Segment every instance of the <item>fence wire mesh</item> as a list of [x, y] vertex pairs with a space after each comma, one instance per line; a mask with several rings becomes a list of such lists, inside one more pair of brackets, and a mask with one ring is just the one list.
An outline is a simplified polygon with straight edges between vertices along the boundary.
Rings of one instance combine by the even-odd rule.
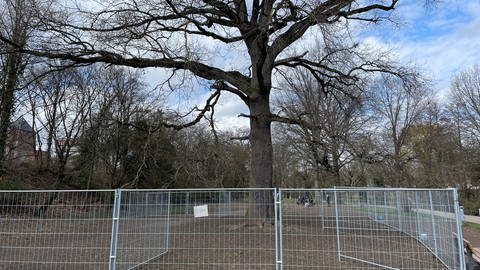
[[307, 268], [326, 269], [464, 269], [464, 265], [459, 234], [461, 234], [456, 207], [456, 194], [453, 189], [440, 190], [390, 189], [344, 189], [298, 190], [281, 190], [282, 198], [282, 212], [281, 235], [283, 239], [283, 269], [303, 269]]
[[132, 269], [154, 260], [168, 252], [169, 223], [170, 201], [170, 193], [166, 192], [148, 191], [130, 191], [122, 191], [120, 197], [120, 205], [117, 240], [116, 254], [116, 265], [115, 269]]
[[56, 269], [108, 269], [108, 260], [110, 252], [113, 200], [111, 191], [87, 191], [71, 192], [56, 191], [52, 192], [0, 192], [0, 269], [43, 269], [47, 270]]
[[[275, 229], [272, 216], [268, 225], [257, 211], [264, 207], [255, 203], [254, 196], [273, 198], [274, 189], [266, 190], [238, 190], [230, 191], [220, 190], [198, 191], [169, 191], [170, 203], [168, 252], [152, 261], [142, 269], [264, 269], [270, 269], [275, 268]], [[273, 200], [265, 203], [273, 206]]]
[[279, 189], [149, 190], [59, 191], [0, 191], [0, 269], [108, 269], [112, 270], [149, 269], [332, 269], [465, 269], [462, 246], [457, 195], [454, 189], [339, 189]]

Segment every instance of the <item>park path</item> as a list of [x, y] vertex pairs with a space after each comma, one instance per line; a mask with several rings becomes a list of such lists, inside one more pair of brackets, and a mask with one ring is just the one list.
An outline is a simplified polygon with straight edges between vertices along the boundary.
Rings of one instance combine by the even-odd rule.
[[464, 221], [467, 221], [468, 222], [480, 224], [480, 216], [476, 216], [466, 215], [464, 217]]

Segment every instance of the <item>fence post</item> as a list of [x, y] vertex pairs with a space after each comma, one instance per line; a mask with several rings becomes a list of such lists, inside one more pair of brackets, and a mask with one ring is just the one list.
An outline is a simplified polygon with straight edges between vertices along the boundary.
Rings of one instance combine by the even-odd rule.
[[274, 205], [275, 227], [275, 243], [276, 259], [275, 263], [276, 267], [276, 270], [281, 270], [283, 269], [283, 265], [282, 242], [283, 241], [282, 236], [282, 223], [281, 219], [282, 215], [281, 210], [281, 190], [274, 189]]
[[112, 227], [111, 242], [110, 251], [109, 266], [109, 270], [115, 270], [116, 268], [117, 249], [118, 239], [118, 233], [120, 213], [121, 195], [121, 190], [116, 188], [115, 192], [113, 208], [112, 221]]
[[384, 190], [383, 192], [384, 202], [384, 221], [387, 225], [388, 223], [388, 217], [387, 200], [387, 191]]
[[321, 219], [322, 223], [322, 229], [325, 228], [325, 223], [324, 219], [325, 213], [323, 201], [323, 191], [322, 189], [319, 193], [319, 197], [320, 197], [318, 204], [319, 203]]
[[[167, 251], [168, 253], [169, 246], [170, 222], [170, 216], [171, 198], [171, 192], [168, 192], [167, 199], [167, 216], [166, 229], [165, 246], [165, 251]], [[188, 210], [188, 207], [187, 208]]]
[[461, 270], [465, 270], [466, 269], [466, 265], [464, 253], [463, 243], [462, 226], [460, 218], [460, 212], [458, 196], [457, 190], [456, 188], [452, 188], [453, 195], [454, 201], [454, 207], [457, 230], [458, 253], [459, 257], [460, 267]]
[[232, 214], [232, 202], [231, 195], [231, 191], [228, 191], [228, 201], [227, 199], [228, 203], [227, 201], [228, 209], [228, 215], [231, 216]]
[[421, 240], [420, 237], [420, 227], [419, 210], [418, 193], [419, 193], [418, 191], [414, 191], [415, 193], [415, 216], [416, 234], [417, 234], [416, 237], [417, 239]]
[[401, 212], [402, 212], [400, 200], [400, 191], [396, 191], [397, 210], [398, 226], [399, 231], [403, 232], [402, 224], [401, 219]]
[[341, 251], [340, 242], [339, 221], [338, 206], [337, 191], [335, 187], [334, 190], [334, 194], [335, 208], [336, 226], [337, 242], [338, 252], [338, 256], [339, 262], [341, 259]]
[[370, 203], [371, 205], [370, 200], [371, 200], [370, 191], [367, 191], [367, 199], [368, 217], [371, 218], [372, 218], [372, 209], [370, 207]]
[[280, 266], [280, 270], [283, 270], [283, 220], [282, 199], [282, 194], [280, 189], [279, 192], [280, 190], [278, 197], [279, 195], [279, 205], [278, 203], [279, 210], [278, 208], [279, 214], [279, 254], [281, 262], [282, 262]]
[[433, 233], [434, 247], [435, 255], [438, 256], [437, 238], [436, 235], [436, 227], [435, 223], [434, 212], [432, 196], [431, 190], [429, 190], [429, 196], [431, 215], [432, 229]]
[[149, 215], [150, 207], [148, 199], [149, 199], [148, 192], [145, 192], [145, 200], [144, 205], [146, 205], [142, 208], [144, 208], [144, 217], [148, 217]]
[[187, 209], [186, 214], [190, 214], [190, 208], [193, 208], [190, 201], [190, 193], [188, 190], [186, 194], [186, 199]]

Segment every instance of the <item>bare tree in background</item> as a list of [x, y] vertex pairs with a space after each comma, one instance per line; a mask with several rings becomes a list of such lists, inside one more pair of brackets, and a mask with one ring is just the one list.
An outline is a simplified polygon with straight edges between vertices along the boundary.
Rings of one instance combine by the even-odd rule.
[[480, 67], [476, 65], [471, 68], [463, 71], [453, 78], [451, 86], [450, 95], [451, 100], [450, 105], [454, 114], [459, 120], [460, 126], [459, 131], [460, 143], [463, 139], [466, 142], [474, 143], [480, 146]]
[[174, 139], [174, 143], [177, 154], [175, 162], [176, 171], [173, 180], [177, 186], [186, 188], [197, 187], [244, 187], [248, 186], [248, 158], [248, 146], [237, 140], [230, 140], [233, 134], [221, 132], [213, 135], [208, 126], [200, 124], [195, 127], [183, 130], [177, 133]]
[[46, 166], [50, 168], [52, 160], [52, 152], [55, 153], [55, 170], [57, 177], [55, 184], [56, 188], [63, 181], [67, 164], [77, 143], [77, 140], [86, 126], [88, 118], [91, 113], [92, 107], [99, 94], [96, 88], [92, 87], [91, 83], [98, 74], [95, 69], [87, 67], [80, 69], [67, 69], [62, 71], [51, 73], [41, 80], [36, 85], [38, 94], [35, 111], [36, 119], [47, 133]]
[[468, 158], [471, 154], [468, 149], [463, 148], [458, 142], [456, 136], [456, 129], [454, 120], [449, 117], [448, 113], [435, 99], [431, 99], [427, 105], [422, 117], [413, 125], [409, 129], [407, 143], [406, 147], [414, 154], [416, 164], [414, 172], [415, 172], [416, 184], [427, 187], [459, 186], [465, 186], [470, 173], [475, 166], [472, 166], [474, 158]]
[[299, 125], [285, 127], [285, 132], [291, 135], [290, 143], [298, 145], [304, 159], [309, 161], [314, 171], [314, 187], [337, 185], [343, 185], [341, 177], [341, 169], [347, 164], [351, 162], [354, 156], [350, 144], [355, 134], [359, 132], [364, 122], [361, 116], [362, 82], [353, 83], [349, 88], [343, 85], [338, 89], [328, 82], [328, 78], [315, 78], [304, 70], [296, 70], [296, 72], [288, 76], [284, 76], [284, 85], [285, 93], [280, 102], [279, 107], [283, 113], [292, 119], [298, 119]]
[[[92, 101], [92, 109], [88, 111], [87, 122], [79, 139], [81, 155], [82, 171], [87, 172], [87, 182], [89, 187], [94, 174], [98, 174], [98, 178], [102, 178], [110, 188], [118, 188], [131, 182], [135, 182], [133, 178], [125, 179], [133, 175], [127, 173], [130, 156], [135, 151], [139, 159], [138, 149], [133, 150], [132, 144], [138, 144], [148, 145], [155, 132], [156, 127], [150, 127], [153, 116], [151, 109], [145, 102], [147, 93], [139, 73], [123, 68], [111, 68], [105, 69], [103, 64], [92, 69], [93, 75], [88, 86], [95, 92], [95, 97]], [[135, 136], [144, 133], [148, 136], [141, 138], [136, 138], [138, 142], [133, 141]], [[142, 127], [137, 127], [135, 122], [141, 123]]]
[[395, 186], [399, 186], [404, 183], [411, 185], [413, 184], [405, 168], [406, 164], [411, 158], [408, 151], [403, 151], [402, 147], [405, 145], [407, 138], [409, 129], [419, 118], [426, 107], [429, 95], [429, 90], [426, 84], [420, 78], [407, 82], [401, 80], [394, 76], [383, 74], [374, 81], [370, 87], [368, 97], [370, 113], [377, 116], [377, 120], [380, 127], [385, 127], [384, 131], [387, 145], [387, 160], [391, 161], [392, 167], [391, 184]]

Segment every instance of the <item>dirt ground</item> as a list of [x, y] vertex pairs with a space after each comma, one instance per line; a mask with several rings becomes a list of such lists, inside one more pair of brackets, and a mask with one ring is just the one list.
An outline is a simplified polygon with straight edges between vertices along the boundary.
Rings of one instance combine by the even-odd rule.
[[[228, 216], [216, 215], [196, 219], [191, 215], [180, 214], [169, 217], [168, 231], [163, 227], [159, 229], [155, 224], [166, 224], [163, 218], [143, 220], [122, 221], [117, 262], [117, 269], [126, 270], [135, 265], [132, 261], [140, 263], [142, 259], [157, 257], [146, 264], [135, 269], [150, 270], [208, 270], [251, 270], [276, 269], [275, 226], [268, 224], [260, 227], [260, 220], [245, 217], [245, 212], [233, 210]], [[282, 235], [283, 269], [333, 269], [337, 270], [358, 269], [386, 269], [378, 265], [384, 265], [394, 268], [415, 270], [438, 269], [447, 269], [421, 243], [409, 236], [369, 219], [358, 218], [352, 224], [340, 220], [342, 229], [339, 239], [335, 231], [336, 220], [332, 218], [321, 218], [316, 208], [308, 208], [294, 204], [285, 204], [282, 217]], [[0, 246], [0, 270], [107, 270], [110, 244], [111, 219], [92, 221], [84, 220], [56, 220], [50, 224], [44, 220], [39, 228], [39, 222], [25, 221], [15, 224], [2, 223], [2, 232], [8, 231], [8, 225], [17, 228], [15, 234], [2, 234]], [[142, 227], [150, 223], [156, 228]], [[371, 261], [377, 265], [363, 263], [362, 261]], [[157, 232], [158, 237], [152, 238], [153, 232]], [[29, 249], [29, 247], [44, 247], [40, 249]], [[342, 252], [338, 252], [338, 242]], [[18, 261], [8, 263], [9, 259]], [[168, 242], [168, 247], [162, 244]]]
[[480, 247], [480, 229], [476, 228], [466, 227], [464, 226], [462, 231], [463, 233], [463, 238], [468, 240], [474, 247]]
[[[480, 229], [477, 228], [467, 227], [464, 226], [462, 232], [463, 234], [463, 238], [469, 241], [473, 246], [474, 247], [480, 247]], [[480, 268], [480, 267], [476, 266], [475, 270], [479, 270]], [[466, 258], [467, 262], [468, 265], [468, 258]]]
[[[356, 224], [342, 224], [346, 229], [342, 231], [341, 237], [337, 239], [334, 219], [323, 219], [316, 217], [305, 218], [304, 212], [313, 211], [303, 207], [294, 205], [290, 209], [294, 215], [285, 215], [282, 221], [282, 232], [283, 269], [336, 269], [340, 270], [355, 269], [386, 269], [382, 265], [400, 269], [448, 269], [432, 255], [421, 243], [411, 237], [403, 234], [370, 220], [358, 220]], [[147, 270], [168, 269], [175, 270], [186, 269], [230, 270], [250, 269], [254, 270], [275, 269], [275, 226], [267, 225], [262, 227], [253, 225], [260, 223], [256, 220], [245, 219], [242, 214], [234, 218], [225, 219], [221, 217], [196, 219], [188, 223], [183, 222], [180, 226], [172, 226], [170, 236], [168, 252], [138, 269]], [[340, 260], [337, 246], [339, 241], [342, 248]], [[364, 263], [360, 260], [370, 261], [379, 265]], [[180, 221], [173, 220], [172, 225]], [[355, 231], [348, 227], [356, 227]], [[354, 260], [347, 257], [359, 258]]]

